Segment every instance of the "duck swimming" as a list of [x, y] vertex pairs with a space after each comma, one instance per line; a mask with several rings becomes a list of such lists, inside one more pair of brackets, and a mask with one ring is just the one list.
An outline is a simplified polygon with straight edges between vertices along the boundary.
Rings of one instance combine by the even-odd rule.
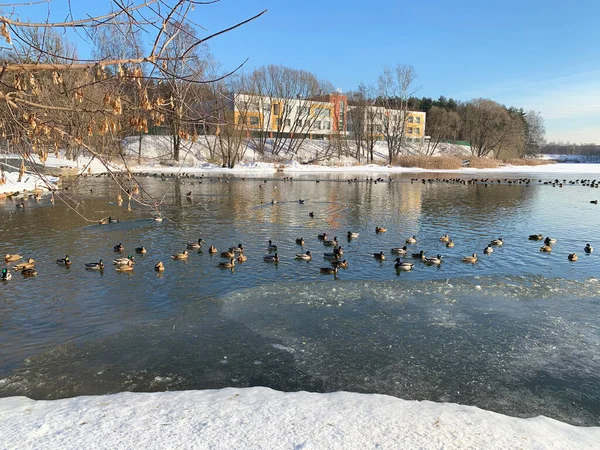
[[408, 249], [406, 245], [402, 247], [395, 247], [391, 249], [391, 253], [397, 254], [404, 255], [406, 254]]
[[323, 274], [331, 274], [336, 275], [338, 271], [338, 268], [336, 267], [323, 267], [325, 268], [320, 268], [320, 273]]
[[472, 263], [472, 264], [476, 263], [478, 259], [476, 253], [473, 253], [472, 256], [468, 256], [463, 258], [463, 262]]
[[135, 252], [140, 254], [144, 254], [147, 253], [147, 249], [143, 246], [135, 248]]
[[174, 254], [170, 257], [175, 260], [187, 260], [188, 258], [188, 251], [186, 250], [185, 249], [182, 253]]
[[4, 281], [8, 281], [12, 279], [12, 274], [7, 270], [9, 269], [4, 268], [1, 273], [0, 275], [0, 279]]
[[8, 254], [4, 256], [5, 262], [11, 262], [16, 261], [22, 259], [22, 256], [17, 254]]
[[100, 259], [99, 262], [89, 263], [85, 263], [85, 266], [86, 270], [103, 270], [104, 268], [104, 264], [102, 259]]
[[440, 265], [442, 262], [442, 257], [439, 253], [436, 257], [432, 257], [428, 258], [425, 259], [426, 264], [433, 265]]
[[413, 235], [413, 236], [405, 240], [406, 244], [414, 244], [418, 241], [417, 240], [416, 236]]
[[578, 256], [574, 253], [568, 255], [568, 260], [571, 261], [577, 261], [578, 257]]
[[552, 251], [552, 247], [548, 245], [544, 245], [540, 248], [540, 252], [544, 252], [549, 253]]
[[350, 239], [357, 238], [359, 237], [359, 233], [348, 231], [347, 234], [347, 238]]
[[202, 243], [205, 241], [201, 238], [199, 238], [197, 242], [191, 243], [187, 243], [186, 247], [189, 249], [199, 249], [202, 247]]
[[209, 252], [210, 254], [214, 254], [218, 252], [217, 248], [215, 246], [211, 245], [209, 248]]
[[405, 271], [409, 271], [413, 269], [414, 265], [413, 263], [405, 262], [401, 262], [400, 258], [396, 258], [395, 263], [396, 261], [395, 268], [395, 269]]
[[413, 257], [413, 258], [425, 260], [426, 258], [423, 250], [422, 250], [418, 253], [414, 253], [410, 255]]
[[587, 243], [584, 249], [585, 253], [589, 253], [588, 254], [593, 252], [593, 250], [592, 246], [588, 243]]
[[494, 251], [492, 246], [491, 245], [490, 243], [488, 246], [484, 248], [483, 253], [486, 254], [490, 254]]
[[302, 238], [297, 238], [295, 241], [297, 245], [303, 246], [305, 243], [304, 239]]
[[15, 271], [19, 271], [24, 269], [33, 268], [35, 264], [35, 260], [31, 258], [29, 258], [27, 262], [21, 263], [14, 266], [13, 268]]
[[57, 259], [56, 262], [58, 265], [69, 266], [71, 265], [72, 261], [70, 260], [68, 255], [66, 255], [65, 258], [61, 259]]
[[446, 243], [446, 247], [449, 248], [453, 248], [455, 245], [453, 240], [451, 239]]
[[377, 227], [376, 226], [375, 231], [378, 234], [384, 233], [388, 230], [386, 228], [382, 227]]
[[529, 235], [529, 240], [542, 240], [544, 239], [542, 234], [531, 234], [533, 235]]
[[121, 242], [120, 244], [114, 246], [113, 250], [115, 251], [113, 252], [123, 252], [125, 249]]
[[307, 253], [296, 254], [294, 259], [298, 259], [308, 261], [312, 259], [312, 256], [310, 251], [305, 252]]
[[154, 270], [160, 272], [164, 271], [164, 264], [160, 261], [154, 266]]
[[24, 268], [23, 270], [22, 268], [21, 274], [25, 277], [32, 277], [37, 275], [37, 273], [35, 269], [33, 268]]
[[129, 264], [134, 262], [135, 258], [131, 254], [126, 257], [121, 258], [117, 258], [113, 260], [113, 264], [116, 265], [129, 265]]
[[380, 261], [382, 261], [386, 259], [383, 251], [379, 253], [374, 253], [373, 256], [376, 259]]
[[490, 245], [494, 246], [498, 246], [499, 247], [503, 245], [503, 239], [501, 238], [497, 238], [499, 239], [492, 240], [490, 243]]
[[263, 260], [266, 262], [279, 262], [279, 258], [278, 253], [273, 254], [275, 255], [267, 255], [263, 256]]
[[270, 251], [277, 251], [277, 245], [276, 245], [270, 240], [269, 239], [267, 249]]
[[441, 242], [449, 242], [450, 238], [448, 234], [446, 234], [439, 238], [440, 243]]
[[332, 261], [331, 263], [332, 267], [340, 269], [340, 268], [347, 269], [348, 265], [348, 261], [346, 260], [341, 261], [337, 260], [338, 261]]
[[218, 266], [221, 268], [234, 268], [235, 264], [235, 258], [231, 258], [229, 262], [220, 262]]

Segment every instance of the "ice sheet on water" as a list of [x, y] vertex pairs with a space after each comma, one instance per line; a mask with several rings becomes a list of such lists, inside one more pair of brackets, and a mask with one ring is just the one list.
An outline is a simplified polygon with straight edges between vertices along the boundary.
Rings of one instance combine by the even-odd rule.
[[78, 346], [65, 345], [31, 358], [29, 363], [0, 383], [0, 395], [27, 395], [37, 399], [128, 390], [138, 391], [263, 386], [284, 390], [379, 392], [407, 399], [459, 402], [518, 416], [544, 415], [577, 424], [600, 424], [600, 322], [596, 313], [600, 305], [598, 283], [528, 276], [524, 277], [487, 277], [419, 282], [332, 281], [313, 283], [280, 283], [238, 291], [214, 300], [217, 308], [209, 315], [201, 302], [192, 303], [183, 315]]

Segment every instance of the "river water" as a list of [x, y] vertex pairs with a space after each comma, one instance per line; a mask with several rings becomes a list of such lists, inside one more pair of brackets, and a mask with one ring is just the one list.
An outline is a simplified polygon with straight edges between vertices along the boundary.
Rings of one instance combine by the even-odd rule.
[[[58, 202], [28, 200], [25, 210], [17, 210], [11, 201], [0, 205], [1, 251], [35, 258], [38, 276], [25, 279], [16, 271], [11, 281], [0, 283], [0, 396], [25, 395], [38, 399], [119, 392], [266, 386], [285, 391], [304, 390], [322, 392], [342, 390], [393, 395], [401, 398], [462, 403], [521, 417], [544, 415], [577, 425], [600, 425], [600, 286], [598, 276], [600, 209], [589, 202], [600, 196], [598, 189], [567, 183], [587, 176], [559, 176], [567, 180], [562, 188], [533, 179], [529, 185], [516, 180], [473, 184], [413, 181], [410, 176], [394, 176], [394, 182], [346, 182], [357, 175], [296, 176], [293, 181], [259, 177], [184, 179], [139, 177], [143, 198], [163, 198], [164, 222], [154, 222], [146, 208], [116, 204], [117, 190], [107, 178], [82, 178], [66, 192], [81, 216]], [[442, 266], [429, 266], [407, 257], [416, 264], [411, 272], [396, 272], [390, 250], [414, 235], [418, 243], [409, 246], [410, 251], [443, 256]], [[338, 237], [350, 266], [336, 277], [318, 273], [327, 263], [322, 254], [332, 250], [316, 238], [322, 232]], [[123, 242], [127, 254], [143, 244], [149, 252], [137, 256], [133, 273], [117, 273], [111, 263], [114, 245]], [[249, 260], [231, 270], [219, 269], [220, 256], [207, 253], [211, 243], [221, 251], [242, 242]], [[187, 261], [172, 261], [169, 256], [201, 237], [207, 242], [200, 252], [192, 251]], [[540, 253], [541, 242], [527, 240], [535, 232], [558, 239], [551, 253]], [[269, 239], [278, 244], [279, 264], [263, 261]], [[108, 264], [103, 272], [84, 271], [84, 264], [102, 259]], [[118, 216], [121, 222], [102, 226], [84, 220]], [[483, 247], [498, 237], [506, 244], [483, 256]], [[311, 262], [294, 260], [294, 254], [309, 250], [315, 255]], [[438, 238], [447, 232], [457, 245], [449, 250]], [[68, 254], [73, 263], [70, 268], [58, 266], [54, 261]], [[475, 265], [463, 263], [462, 258], [475, 252], [481, 257]], [[587, 242], [598, 247], [598, 253], [586, 254], [582, 250]], [[161, 276], [152, 269], [159, 260], [166, 264]], [[373, 253], [384, 251], [387, 260], [375, 261]], [[346, 240], [348, 230], [360, 233], [358, 239]], [[387, 233], [375, 234], [375, 226], [387, 227]], [[574, 263], [566, 258], [574, 251], [580, 258]], [[304, 248], [294, 242], [303, 236]]]

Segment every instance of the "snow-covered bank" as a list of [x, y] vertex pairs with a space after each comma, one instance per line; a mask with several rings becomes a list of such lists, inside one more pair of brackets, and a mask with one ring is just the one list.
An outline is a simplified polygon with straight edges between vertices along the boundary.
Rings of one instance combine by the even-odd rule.
[[18, 192], [30, 192], [42, 190], [47, 190], [56, 188], [55, 184], [60, 180], [58, 178], [49, 176], [45, 177], [45, 181], [35, 174], [24, 174], [22, 180], [18, 182], [19, 172], [4, 172], [5, 179], [5, 183], [0, 185], [0, 194], [10, 194]]
[[49, 449], [114, 448], [265, 449], [317, 449], [328, 448], [361, 449], [370, 448], [485, 449], [600, 449], [600, 427], [585, 428], [572, 426], [544, 417], [521, 419], [509, 417], [474, 407], [430, 402], [407, 401], [388, 396], [341, 392], [328, 394], [298, 393], [281, 393], [267, 388], [227, 389], [222, 390], [149, 393], [126, 393], [94, 397], [81, 397], [52, 401], [35, 401], [22, 397], [0, 398], [0, 448], [40, 448]]

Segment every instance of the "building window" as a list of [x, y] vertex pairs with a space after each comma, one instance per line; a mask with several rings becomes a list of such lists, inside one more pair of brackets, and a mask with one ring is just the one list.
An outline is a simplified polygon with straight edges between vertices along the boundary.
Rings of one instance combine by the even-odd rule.
[[321, 130], [321, 121], [316, 121], [315, 124], [314, 128], [318, 130]]
[[421, 122], [421, 117], [417, 116], [416, 118], [415, 116], [415, 122], [416, 124], [420, 124]]
[[299, 114], [300, 115], [308, 115], [309, 113], [309, 108], [305, 106], [303, 106], [298, 108]]
[[279, 129], [281, 129], [282, 125], [282, 120], [281, 118], [277, 118], [276, 122], [278, 130]]
[[407, 132], [408, 134], [412, 134], [413, 133], [413, 129], [412, 127], [408, 127]]
[[331, 128], [331, 123], [328, 121], [324, 121], [323, 124], [323, 128], [326, 130], [330, 130]]
[[297, 119], [296, 121], [296, 125], [300, 127], [302, 127], [302, 121], [301, 119]]
[[316, 108], [315, 111], [315, 116], [323, 118], [330, 117], [330, 109], [328, 108]]
[[259, 126], [259, 117], [253, 116], [251, 116], [250, 119], [250, 126]]
[[243, 115], [239, 115], [238, 118], [238, 125], [245, 125], [246, 123], [246, 117]]
[[413, 123], [413, 117], [411, 116], [409, 116], [408, 121], [408, 123]]
[[418, 128], [414, 128], [414, 134], [420, 134], [420, 128], [416, 127]]
[[290, 127], [291, 125], [291, 120], [289, 119], [285, 119], [285, 125], [286, 127]]
[[278, 104], [273, 104], [273, 113], [275, 116], [279, 116], [280, 112], [280, 105]]

